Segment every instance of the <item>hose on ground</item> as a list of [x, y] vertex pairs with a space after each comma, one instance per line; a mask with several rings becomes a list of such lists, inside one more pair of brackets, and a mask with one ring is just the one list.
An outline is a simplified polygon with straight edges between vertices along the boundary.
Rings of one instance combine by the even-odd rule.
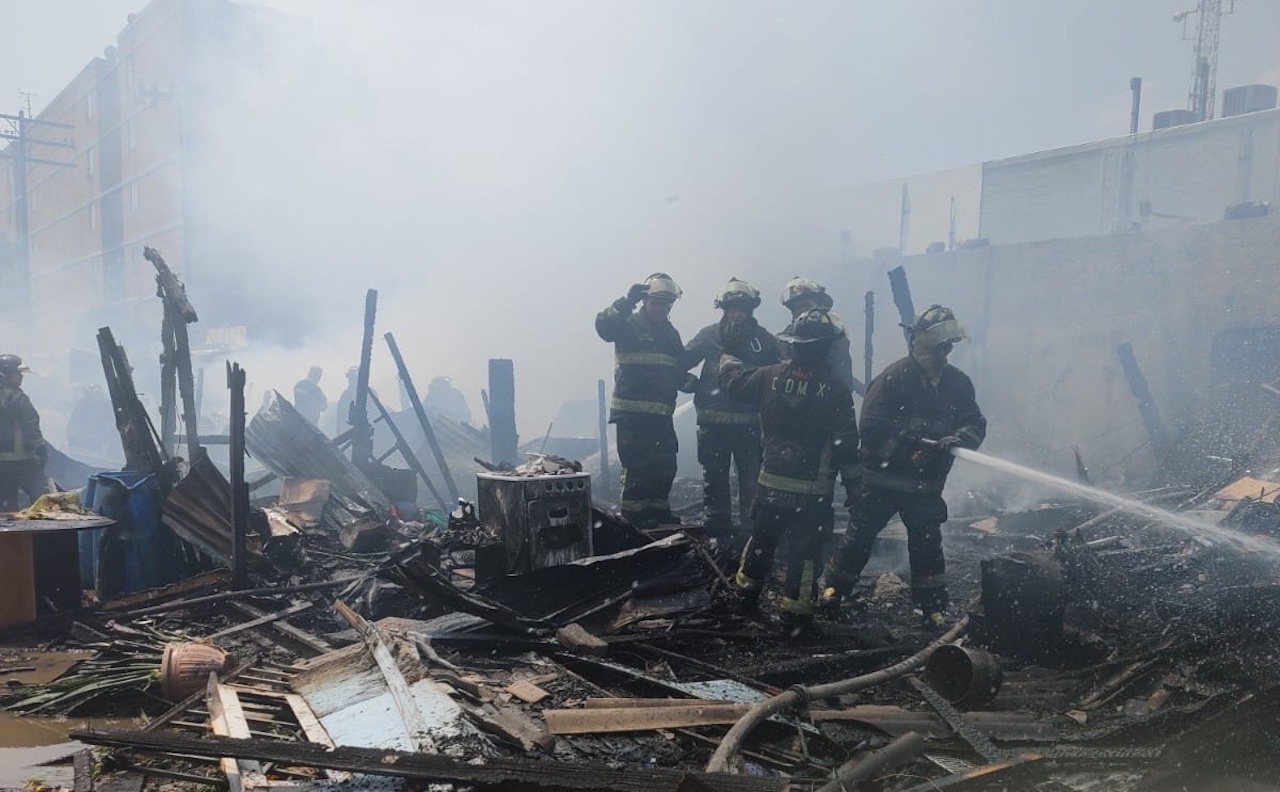
[[730, 765], [746, 738], [760, 723], [778, 713], [812, 701], [841, 696], [890, 681], [924, 665], [934, 650], [958, 639], [968, 627], [969, 619], [967, 614], [945, 633], [915, 654], [893, 665], [875, 672], [844, 680], [810, 687], [794, 686], [780, 694], [755, 705], [736, 722], [722, 740], [705, 768], [707, 772], [730, 772]]

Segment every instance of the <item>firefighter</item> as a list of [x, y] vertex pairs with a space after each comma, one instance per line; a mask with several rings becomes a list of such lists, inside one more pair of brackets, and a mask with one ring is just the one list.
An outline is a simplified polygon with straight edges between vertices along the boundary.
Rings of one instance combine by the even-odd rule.
[[[703, 364], [694, 401], [697, 412], [697, 441], [698, 459], [704, 470], [704, 528], [710, 536], [728, 536], [733, 533], [730, 478], [730, 464], [736, 468], [739, 492], [738, 513], [742, 525], [747, 521], [761, 464], [760, 414], [758, 402], [734, 400], [719, 385], [719, 366], [721, 355], [718, 323], [702, 329], [685, 347], [690, 365]], [[761, 304], [759, 292], [748, 283], [734, 277], [721, 289], [713, 304], [723, 312], [723, 319], [741, 329], [742, 340], [738, 351], [741, 362], [749, 368], [771, 365], [779, 361], [778, 340], [756, 322], [752, 312]]]
[[[48, 448], [41, 432], [39, 415], [21, 387], [24, 373], [30, 370], [23, 366], [21, 358], [11, 354], [2, 354], [0, 358], [0, 511], [7, 512], [14, 511], [49, 491], [44, 468], [48, 458]], [[19, 501], [19, 491], [25, 494], [27, 501]]]
[[969, 377], [946, 361], [955, 344], [967, 337], [950, 308], [934, 305], [922, 313], [909, 331], [909, 355], [888, 366], [871, 384], [863, 405], [861, 431], [862, 484], [849, 500], [851, 526], [826, 568], [822, 606], [834, 609], [853, 588], [870, 557], [875, 538], [895, 514], [900, 516], [907, 530], [913, 600], [928, 624], [942, 626], [948, 601], [941, 529], [949, 514], [942, 493], [953, 459], [950, 448], [978, 448], [986, 436], [986, 421], [976, 401], [974, 386]]
[[313, 425], [318, 426], [321, 414], [328, 408], [328, 401], [324, 392], [318, 384], [322, 376], [322, 369], [317, 366], [311, 366], [306, 377], [295, 384], [293, 390], [294, 397], [293, 404], [297, 411]]
[[623, 517], [639, 528], [651, 528], [661, 524], [679, 524], [679, 520], [671, 513], [669, 495], [677, 470], [678, 443], [672, 421], [677, 391], [693, 393], [698, 382], [688, 371], [681, 335], [669, 321], [669, 312], [682, 291], [669, 275], [659, 272], [632, 286], [625, 295], [596, 315], [595, 327], [600, 338], [615, 345], [615, 380], [609, 420], [616, 426], [617, 447], [622, 469], [622, 497], [620, 505]]
[[759, 405], [764, 448], [763, 463], [752, 511], [753, 531], [740, 560], [736, 581], [745, 609], [755, 608], [772, 565], [775, 550], [782, 537], [787, 535], [786, 573], [781, 604], [783, 620], [793, 638], [812, 622], [817, 592], [817, 575], [824, 532], [831, 510], [830, 498], [838, 471], [847, 489], [856, 478], [858, 437], [852, 392], [830, 369], [828, 356], [841, 331], [824, 308], [814, 309], [796, 319], [788, 333], [778, 337], [790, 348], [784, 362], [758, 368], [747, 368], [739, 357], [748, 339], [744, 326], [722, 319], [720, 383], [731, 397]]
[[[845, 325], [840, 317], [832, 311], [833, 300], [824, 287], [811, 279], [797, 276], [785, 284], [781, 297], [781, 303], [791, 312], [792, 322], [816, 307], [826, 310], [833, 323], [838, 327], [840, 334], [831, 345], [829, 364], [830, 368], [845, 384], [851, 391], [859, 395], [865, 395], [865, 385], [854, 376], [850, 343]], [[788, 333], [791, 328], [790, 324], [783, 332]]]

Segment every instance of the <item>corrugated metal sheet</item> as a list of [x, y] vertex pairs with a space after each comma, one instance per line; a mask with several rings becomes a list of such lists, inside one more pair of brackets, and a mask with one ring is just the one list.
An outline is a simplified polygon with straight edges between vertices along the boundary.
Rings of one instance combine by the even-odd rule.
[[390, 511], [390, 501], [353, 463], [342, 455], [322, 432], [300, 415], [289, 401], [273, 390], [269, 403], [250, 421], [246, 431], [246, 444], [250, 454], [276, 475], [282, 477], [326, 479], [333, 490], [348, 498], [373, 507], [382, 517]]
[[189, 473], [171, 490], [162, 507], [162, 521], [182, 539], [223, 564], [230, 566], [232, 551], [232, 535], [230, 485], [227, 479], [206, 455], [202, 455], [192, 464]]

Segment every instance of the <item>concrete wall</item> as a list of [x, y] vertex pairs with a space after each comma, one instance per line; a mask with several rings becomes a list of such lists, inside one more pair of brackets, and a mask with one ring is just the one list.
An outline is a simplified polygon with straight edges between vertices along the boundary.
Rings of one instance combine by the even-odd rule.
[[[1280, 325], [1280, 217], [1270, 217], [1123, 235], [1000, 246], [904, 258], [917, 312], [935, 302], [953, 306], [973, 339], [958, 346], [952, 361], [972, 375], [992, 426], [986, 450], [1070, 475], [1073, 470], [1072, 446], [1079, 445], [1092, 469], [1103, 479], [1140, 478], [1151, 471], [1153, 458], [1148, 447], [1136, 452], [1147, 436], [1115, 351], [1117, 344], [1131, 341], [1166, 424], [1187, 413], [1205, 392], [1213, 338], [1224, 331]], [[856, 370], [861, 372], [862, 322], [854, 301], [864, 288], [876, 289], [875, 371], [906, 352], [883, 263], [866, 263], [814, 275], [826, 277], [851, 330]]]
[[1000, 245], [1056, 238], [1070, 238], [1131, 231], [1136, 228], [1163, 228], [1222, 220], [1224, 209], [1239, 202], [1261, 200], [1280, 206], [1280, 110], [1271, 110], [991, 162], [983, 164], [979, 234]]

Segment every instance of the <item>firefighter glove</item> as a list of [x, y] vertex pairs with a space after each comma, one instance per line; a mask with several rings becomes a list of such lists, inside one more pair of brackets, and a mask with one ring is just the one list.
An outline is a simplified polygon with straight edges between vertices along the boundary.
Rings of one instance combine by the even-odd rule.
[[699, 378], [691, 372], [686, 374], [684, 381], [678, 388], [679, 392], [690, 394], [696, 393], [699, 383]]
[[952, 435], [951, 435], [940, 438], [937, 442], [939, 450], [946, 451], [952, 448], [962, 446], [963, 444], [962, 440], [958, 436]]
[[637, 283], [632, 285], [629, 289], [625, 298], [628, 303], [634, 307], [647, 295], [649, 288], [646, 284]]

